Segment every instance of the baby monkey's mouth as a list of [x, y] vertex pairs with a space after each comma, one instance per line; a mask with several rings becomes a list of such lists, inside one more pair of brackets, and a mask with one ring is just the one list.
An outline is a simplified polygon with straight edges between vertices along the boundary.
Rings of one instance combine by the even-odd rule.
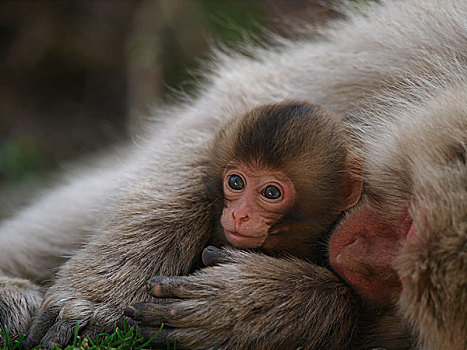
[[261, 234], [261, 236], [249, 235], [245, 235], [235, 231], [229, 231], [225, 230], [225, 235], [228, 241], [233, 245], [238, 248], [257, 248], [261, 246], [266, 239], [268, 235]]

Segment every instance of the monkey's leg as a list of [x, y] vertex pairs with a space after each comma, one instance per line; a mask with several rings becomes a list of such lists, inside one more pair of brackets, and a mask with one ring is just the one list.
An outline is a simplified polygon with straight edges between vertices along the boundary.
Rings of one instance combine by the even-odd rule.
[[[349, 288], [327, 269], [296, 259], [279, 259], [263, 255], [239, 251], [231, 251], [228, 257], [229, 263], [207, 268], [190, 276], [184, 277], [156, 277], [150, 280], [147, 287], [150, 294], [159, 298], [173, 298], [164, 303], [137, 303], [125, 309], [125, 314], [139, 320], [143, 332], [149, 337], [158, 331], [163, 322], [165, 329], [158, 338], [161, 343], [177, 340], [177, 346], [188, 349], [208, 349], [217, 344], [220, 349], [247, 349], [250, 345], [254, 349], [280, 349], [301, 347], [303, 349], [346, 349], [353, 336], [357, 325], [358, 303]], [[227, 262], [225, 255], [222, 260]]]
[[42, 294], [38, 287], [51, 282], [58, 267], [64, 263], [75, 251], [81, 247], [84, 240], [92, 234], [92, 230], [100, 220], [100, 214], [109, 203], [109, 195], [114, 191], [119, 170], [115, 168], [109, 169], [101, 165], [95, 169], [75, 172], [73, 178], [68, 180], [66, 175], [61, 178], [61, 184], [45, 193], [34, 203], [22, 209], [17, 215], [10, 218], [0, 224], [0, 325], [6, 324], [11, 334], [18, 332], [25, 332], [33, 313], [42, 298]]
[[[153, 275], [185, 275], [191, 272], [200, 259], [201, 253], [212, 232], [212, 228], [216, 217], [210, 196], [204, 191], [207, 162], [192, 157], [194, 152], [204, 153], [204, 144], [196, 148], [191, 140], [185, 145], [189, 150], [180, 145], [174, 146], [172, 152], [165, 155], [163, 159], [156, 159], [153, 167], [148, 168], [146, 160], [139, 169], [128, 175], [128, 180], [118, 191], [119, 198], [109, 210], [109, 215], [89, 242], [60, 268], [57, 279], [47, 292], [38, 317], [34, 322], [26, 340], [26, 348], [41, 344], [48, 348], [56, 345], [65, 346], [71, 340], [76, 322], [79, 322], [81, 334], [95, 333], [112, 331], [114, 323], [120, 325], [124, 322], [123, 308], [134, 302], [149, 299], [144, 289], [145, 282]], [[199, 138], [195, 131], [190, 130], [190, 137]], [[189, 158], [180, 164], [181, 157]]]

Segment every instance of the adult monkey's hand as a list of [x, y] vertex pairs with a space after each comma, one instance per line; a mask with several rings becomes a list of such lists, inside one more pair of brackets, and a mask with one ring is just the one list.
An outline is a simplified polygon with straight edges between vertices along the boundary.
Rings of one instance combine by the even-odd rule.
[[318, 266], [295, 258], [280, 259], [260, 254], [242, 251], [221, 251], [209, 246], [203, 254], [203, 261], [209, 265], [220, 262], [220, 265], [208, 267], [190, 276], [182, 277], [170, 277], [158, 276], [151, 279], [147, 285], [147, 292], [158, 299], [159, 303], [137, 303], [125, 309], [125, 314], [138, 321], [144, 335], [150, 337], [158, 331], [162, 322], [164, 326], [161, 335], [155, 340], [163, 344], [167, 341], [177, 341], [177, 347], [189, 349], [212, 349], [217, 343], [217, 349], [243, 349], [251, 346], [255, 349], [277, 349], [302, 347], [302, 349], [343, 349], [351, 340], [354, 328], [357, 324], [355, 319], [357, 303], [348, 302], [353, 296], [349, 288], [330, 271]]

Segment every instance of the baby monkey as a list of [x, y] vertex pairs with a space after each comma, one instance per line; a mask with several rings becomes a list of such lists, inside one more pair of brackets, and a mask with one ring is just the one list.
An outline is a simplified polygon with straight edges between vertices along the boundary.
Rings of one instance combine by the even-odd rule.
[[[359, 201], [362, 190], [362, 181], [353, 174], [356, 170], [357, 160], [350, 152], [345, 128], [341, 120], [316, 105], [300, 102], [291, 101], [278, 104], [262, 105], [242, 115], [231, 118], [221, 125], [212, 142], [212, 180], [207, 182], [214, 186], [210, 191], [223, 200], [219, 205], [218, 236], [238, 248], [257, 248], [270, 253], [285, 253], [315, 261], [324, 256], [323, 251], [328, 233], [343, 211], [353, 206]], [[219, 245], [214, 239], [211, 244]]]

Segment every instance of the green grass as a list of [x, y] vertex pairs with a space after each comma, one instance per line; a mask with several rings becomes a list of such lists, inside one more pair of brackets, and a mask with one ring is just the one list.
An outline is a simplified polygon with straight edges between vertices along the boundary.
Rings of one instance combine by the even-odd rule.
[[[93, 340], [89, 339], [89, 337], [82, 337], [78, 335], [78, 327], [75, 328], [73, 343], [62, 350], [74, 350], [78, 349], [87, 350], [103, 350], [107, 349], [130, 350], [139, 350], [151, 348], [151, 342], [158, 336], [162, 329], [162, 325], [159, 331], [151, 339], [147, 340], [133, 327], [130, 328], [125, 325], [123, 331], [115, 326], [113, 333], [108, 334], [104, 333], [100, 334], [98, 338]], [[21, 335], [15, 339], [11, 338], [5, 326], [0, 332], [1, 337], [0, 344], [0, 350], [21, 350], [21, 343], [24, 339], [26, 335]], [[167, 344], [167, 346], [159, 349], [176, 350], [176, 344]], [[38, 346], [33, 349], [40, 349], [42, 346]]]

